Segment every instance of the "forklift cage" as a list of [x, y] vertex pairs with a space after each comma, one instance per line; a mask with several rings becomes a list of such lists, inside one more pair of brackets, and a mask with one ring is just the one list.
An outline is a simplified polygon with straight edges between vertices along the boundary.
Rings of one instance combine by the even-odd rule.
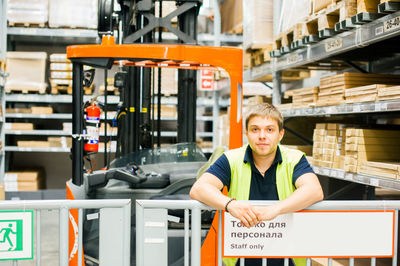
[[[152, 235], [145, 235], [146, 228], [156, 230], [164, 225], [168, 227], [168, 221], [173, 221], [172, 217], [167, 215], [167, 210], [184, 210], [184, 230], [184, 265], [201, 266], [201, 242], [202, 236], [201, 211], [206, 210], [216, 210], [213, 208], [205, 205], [198, 201], [192, 200], [136, 200], [136, 266], [145, 266], [145, 255], [154, 254], [156, 245], [162, 245], [166, 242], [161, 241], [155, 242]], [[398, 230], [399, 226], [398, 222], [400, 205], [399, 201], [322, 201], [311, 206], [304, 210], [331, 211], [355, 211], [366, 210], [370, 211], [381, 210], [387, 211], [394, 210], [394, 234], [392, 266], [398, 265]], [[218, 211], [219, 215], [218, 236], [218, 266], [222, 266], [222, 211]], [[251, 201], [256, 205], [271, 205], [276, 201]], [[372, 266], [376, 266], [376, 258], [370, 256]], [[349, 258], [349, 266], [354, 266], [354, 258]], [[262, 265], [266, 266], [268, 259], [262, 258]], [[289, 266], [289, 258], [285, 258], [284, 266]], [[311, 258], [307, 258], [307, 266], [311, 266], [312, 262]], [[328, 258], [328, 265], [331, 266], [333, 262], [333, 258]], [[240, 258], [240, 266], [244, 265], [244, 258]], [[162, 234], [156, 234], [157, 239], [161, 240]], [[158, 252], [158, 257], [163, 255]], [[189, 227], [189, 219], [192, 223]], [[164, 210], [165, 216], [161, 215]], [[155, 209], [155, 213], [150, 212]], [[164, 265], [168, 265], [166, 261]], [[189, 256], [191, 261], [189, 263]], [[164, 216], [165, 220], [162, 220]]]
[[[67, 47], [67, 57], [73, 62], [73, 90], [72, 94], [73, 110], [73, 116], [72, 120], [73, 126], [72, 132], [73, 136], [81, 136], [83, 133], [82, 119], [83, 94], [82, 73], [83, 65], [105, 68], [111, 68], [114, 63], [121, 63], [127, 66], [148, 67], [170, 67], [182, 69], [217, 69], [221, 68], [228, 72], [230, 79], [231, 88], [230, 93], [231, 97], [229, 147], [231, 149], [241, 147], [242, 143], [242, 105], [243, 93], [242, 89], [243, 71], [243, 50], [238, 48], [228, 47], [217, 47], [190, 45], [143, 44], [116, 44], [113, 36], [103, 36], [101, 45], [77, 45]], [[83, 140], [78, 137], [74, 137], [72, 143], [72, 180], [74, 184], [79, 186], [83, 184]]]

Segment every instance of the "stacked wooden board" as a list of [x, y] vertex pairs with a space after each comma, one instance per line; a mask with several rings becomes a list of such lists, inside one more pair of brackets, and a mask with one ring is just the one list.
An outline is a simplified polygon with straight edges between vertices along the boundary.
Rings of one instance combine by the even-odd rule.
[[292, 96], [292, 106], [295, 107], [308, 107], [315, 106], [316, 102], [317, 102], [318, 96], [319, 87], [309, 87], [307, 88], [303, 88], [291, 90], [286, 93], [286, 97], [291, 96]]
[[[68, 59], [66, 54], [60, 54], [56, 53], [50, 55], [50, 74], [51, 94], [58, 94], [63, 93], [72, 94], [72, 62]], [[84, 87], [84, 94], [91, 94], [93, 89], [93, 85], [91, 88]], [[85, 71], [91, 68], [88, 66], [84, 66]]]
[[332, 168], [343, 168], [344, 143], [345, 131], [343, 124], [325, 123], [317, 123], [314, 131], [313, 140], [314, 143], [313, 148], [313, 161], [314, 165]]
[[363, 163], [367, 161], [395, 161], [400, 159], [400, 132], [395, 130], [362, 129], [356, 128], [346, 128], [345, 153], [345, 158], [344, 171], [357, 172], [361, 171]]
[[25, 170], [23, 171], [12, 171], [5, 173], [4, 180], [5, 191], [34, 191], [45, 188], [45, 175], [43, 170]]
[[392, 85], [380, 84], [372, 84], [374, 85], [369, 85], [352, 88], [345, 89], [345, 101], [346, 103], [367, 102], [375, 101], [377, 100], [378, 90], [382, 88], [390, 87]]
[[377, 89], [377, 100], [380, 101], [387, 100], [400, 99], [400, 86], [393, 86], [389, 87], [382, 87]]
[[[332, 76], [325, 77], [320, 79], [320, 87], [319, 91], [318, 96], [317, 106], [337, 105], [343, 103], [345, 99], [345, 93], [346, 89], [348, 89], [374, 84], [390, 84], [392, 85], [400, 83], [400, 76], [396, 75], [377, 74], [355, 73], [350, 73], [346, 72], [348, 73], [344, 73]], [[349, 90], [349, 98], [355, 93]], [[382, 87], [383, 85], [379, 85]]]
[[392, 179], [400, 180], [400, 161], [394, 162], [380, 162], [370, 161], [366, 161], [362, 163], [360, 168], [358, 172], [362, 174], [372, 175], [375, 176]]

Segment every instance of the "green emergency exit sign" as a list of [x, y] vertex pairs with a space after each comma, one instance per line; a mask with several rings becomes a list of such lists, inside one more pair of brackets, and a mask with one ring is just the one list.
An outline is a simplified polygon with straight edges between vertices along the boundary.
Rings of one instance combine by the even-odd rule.
[[26, 210], [24, 211], [0, 211], [0, 260], [16, 260], [33, 259], [33, 210]]

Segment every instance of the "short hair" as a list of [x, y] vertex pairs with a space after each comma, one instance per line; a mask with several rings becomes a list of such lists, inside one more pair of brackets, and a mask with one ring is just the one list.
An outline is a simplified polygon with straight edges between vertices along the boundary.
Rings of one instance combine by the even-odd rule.
[[245, 123], [246, 129], [247, 131], [248, 127], [248, 124], [250, 119], [255, 116], [269, 117], [277, 121], [280, 132], [283, 128], [283, 117], [279, 110], [274, 106], [272, 104], [266, 103], [260, 103], [262, 104], [252, 105], [248, 107]]

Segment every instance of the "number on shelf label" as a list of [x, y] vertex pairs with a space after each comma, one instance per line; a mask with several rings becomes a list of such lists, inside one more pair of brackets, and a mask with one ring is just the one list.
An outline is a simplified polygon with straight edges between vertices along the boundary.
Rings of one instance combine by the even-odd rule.
[[375, 31], [375, 35], [377, 36], [383, 34], [384, 32], [384, 26], [380, 26], [376, 27]]
[[400, 28], [400, 16], [393, 18], [388, 20], [384, 22], [384, 32], [388, 32], [396, 30]]
[[299, 56], [298, 54], [294, 54], [294, 55], [288, 57], [287, 60], [287, 64], [293, 64], [298, 62], [299, 60]]
[[345, 177], [345, 172], [343, 171], [337, 171], [338, 176], [337, 174], [337, 176], [342, 179], [346, 178]]
[[343, 44], [343, 42], [342, 38], [335, 38], [331, 40], [330, 40], [325, 43], [325, 51], [328, 52], [334, 51], [338, 49], [342, 48]]
[[376, 186], [379, 186], [379, 180], [372, 178], [371, 178], [369, 184], [370, 182], [370, 185], [378, 187]]

